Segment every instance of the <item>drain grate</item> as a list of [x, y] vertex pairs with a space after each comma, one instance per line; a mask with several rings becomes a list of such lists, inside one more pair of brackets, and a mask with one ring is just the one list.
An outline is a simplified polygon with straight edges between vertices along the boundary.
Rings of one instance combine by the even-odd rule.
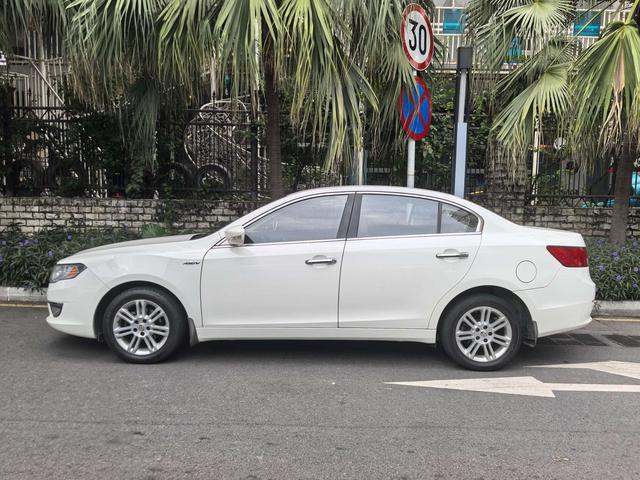
[[538, 340], [538, 344], [545, 345], [572, 346], [612, 346], [635, 347], [640, 347], [640, 335], [607, 334], [596, 336], [584, 333], [572, 333], [570, 334], [559, 334], [548, 337], [543, 337]]
[[592, 335], [588, 334], [579, 334], [571, 334], [571, 336], [580, 342], [584, 345], [589, 346], [606, 346], [606, 343], [600, 340]]
[[640, 336], [634, 335], [625, 335], [613, 334], [611, 335], [605, 335], [606, 338], [620, 345], [627, 347], [640, 347]]

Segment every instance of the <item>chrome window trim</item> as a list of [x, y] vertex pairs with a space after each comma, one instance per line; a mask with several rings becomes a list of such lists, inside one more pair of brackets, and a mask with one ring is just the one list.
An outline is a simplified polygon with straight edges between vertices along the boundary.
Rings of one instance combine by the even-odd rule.
[[232, 246], [225, 243], [226, 239], [222, 239], [221, 243], [215, 245], [211, 248], [232, 248], [255, 247], [265, 246], [284, 245], [306, 244], [309, 243], [321, 243], [340, 242], [344, 243], [347, 239], [343, 237], [339, 238], [332, 239], [314, 240], [309, 240], [293, 241], [281, 242], [259, 243], [255, 243], [244, 244], [240, 246]]
[[405, 235], [382, 236], [368, 237], [356, 237], [348, 238], [347, 241], [364, 240], [372, 240], [395, 239], [409, 239], [413, 238], [434, 237], [459, 236], [472, 236], [481, 235], [481, 232], [474, 232], [448, 233], [425, 234]]

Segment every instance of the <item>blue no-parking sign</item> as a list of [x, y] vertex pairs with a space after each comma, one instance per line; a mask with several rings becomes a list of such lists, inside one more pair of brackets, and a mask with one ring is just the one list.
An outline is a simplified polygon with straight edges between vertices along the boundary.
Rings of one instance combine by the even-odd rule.
[[415, 77], [416, 85], [406, 85], [401, 92], [398, 101], [398, 108], [403, 129], [412, 140], [419, 140], [425, 138], [429, 131], [432, 114], [431, 100], [430, 93], [424, 81], [421, 78]]

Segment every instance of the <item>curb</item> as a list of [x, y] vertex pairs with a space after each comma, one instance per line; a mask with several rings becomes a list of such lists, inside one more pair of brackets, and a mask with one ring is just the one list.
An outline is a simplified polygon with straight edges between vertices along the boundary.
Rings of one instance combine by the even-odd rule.
[[0, 287], [0, 302], [15, 303], [35, 303], [42, 304], [46, 303], [46, 289], [31, 289], [15, 287]]
[[[640, 319], [640, 301], [596, 301], [593, 309], [592, 316], [604, 319], [631, 319]], [[16, 287], [0, 287], [0, 302], [13, 303], [29, 303], [42, 304], [46, 303], [46, 289], [31, 289]]]
[[592, 315], [598, 317], [634, 318], [640, 319], [640, 301], [596, 301]]

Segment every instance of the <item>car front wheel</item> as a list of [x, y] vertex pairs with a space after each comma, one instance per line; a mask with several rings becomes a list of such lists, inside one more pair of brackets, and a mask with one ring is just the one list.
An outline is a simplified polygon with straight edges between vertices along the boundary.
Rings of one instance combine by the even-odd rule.
[[469, 297], [460, 301], [445, 315], [441, 332], [441, 342], [446, 353], [457, 363], [468, 369], [486, 371], [499, 369], [511, 361], [519, 349], [522, 341], [522, 330], [517, 308], [508, 301], [498, 296], [481, 294]]
[[159, 290], [143, 287], [124, 291], [116, 296], [109, 304], [105, 310], [103, 320], [103, 333], [106, 342], [113, 351], [124, 360], [133, 363], [153, 363], [162, 361], [171, 355], [184, 343], [187, 333], [187, 320], [181, 307], [175, 300]]

